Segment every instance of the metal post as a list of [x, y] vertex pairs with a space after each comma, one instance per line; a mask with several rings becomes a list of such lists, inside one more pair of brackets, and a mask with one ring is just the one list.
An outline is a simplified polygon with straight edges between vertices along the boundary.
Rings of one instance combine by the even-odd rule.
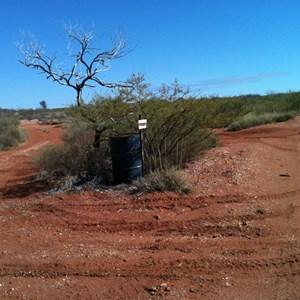
[[[141, 155], [142, 171], [142, 177], [144, 177], [144, 156], [143, 145], [142, 130], [143, 129], [139, 129], [140, 140], [141, 148], [140, 146], [141, 151]], [[139, 115], [139, 120], [141, 120], [141, 115]]]

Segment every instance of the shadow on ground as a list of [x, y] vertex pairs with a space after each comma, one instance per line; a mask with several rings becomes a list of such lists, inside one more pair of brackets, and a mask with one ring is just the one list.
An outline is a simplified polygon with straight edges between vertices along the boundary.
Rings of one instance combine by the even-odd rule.
[[33, 194], [38, 193], [42, 193], [48, 191], [50, 187], [48, 182], [44, 180], [37, 180], [35, 176], [31, 176], [23, 179], [22, 183], [19, 182], [15, 184], [11, 184], [8, 188], [4, 188], [0, 189], [0, 194], [2, 194], [2, 198], [4, 199], [23, 198], [24, 198]]

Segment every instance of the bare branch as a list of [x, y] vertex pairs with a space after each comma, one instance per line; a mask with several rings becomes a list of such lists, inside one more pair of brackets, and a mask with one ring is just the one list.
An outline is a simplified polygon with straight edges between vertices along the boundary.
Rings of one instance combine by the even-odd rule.
[[127, 44], [120, 30], [111, 40], [111, 48], [105, 51], [92, 47], [95, 37], [93, 33], [85, 31], [79, 24], [66, 26], [65, 27], [68, 42], [67, 51], [72, 61], [68, 70], [61, 65], [56, 63], [56, 57], [47, 55], [44, 47], [39, 44], [31, 34], [27, 34], [24, 41], [17, 43], [17, 46], [22, 57], [18, 61], [25, 66], [40, 71], [40, 73], [45, 74], [47, 79], [51, 79], [61, 85], [70, 87], [76, 90], [77, 94], [77, 101], [78, 105], [83, 105], [83, 100], [81, 99], [83, 87], [95, 88], [95, 83], [101, 86], [109, 88], [124, 87], [128, 87], [128, 84], [116, 82], [111, 83], [107, 83], [99, 78], [99, 74], [110, 69], [112, 60], [121, 58], [129, 53]]

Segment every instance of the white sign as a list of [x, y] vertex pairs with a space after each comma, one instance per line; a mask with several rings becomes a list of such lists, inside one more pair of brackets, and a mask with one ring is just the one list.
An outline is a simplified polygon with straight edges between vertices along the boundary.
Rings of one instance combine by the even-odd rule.
[[140, 119], [138, 122], [138, 126], [140, 130], [143, 129], [147, 128], [147, 119]]

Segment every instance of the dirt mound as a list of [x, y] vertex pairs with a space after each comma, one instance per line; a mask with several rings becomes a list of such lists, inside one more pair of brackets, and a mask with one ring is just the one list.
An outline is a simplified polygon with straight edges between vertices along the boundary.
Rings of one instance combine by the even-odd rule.
[[193, 184], [195, 192], [187, 197], [171, 193], [158, 193], [136, 196], [128, 196], [123, 192], [101, 191], [49, 196], [44, 193], [48, 187], [42, 182], [36, 181], [32, 158], [41, 146], [51, 143], [60, 143], [61, 128], [29, 122], [22, 124], [29, 134], [29, 140], [17, 148], [0, 153], [0, 298], [27, 299], [269, 299], [298, 299], [300, 295], [299, 209], [300, 181], [299, 169], [300, 117], [288, 122], [261, 126], [234, 133], [219, 131], [220, 145], [210, 151], [201, 159], [190, 164], [184, 172]]

